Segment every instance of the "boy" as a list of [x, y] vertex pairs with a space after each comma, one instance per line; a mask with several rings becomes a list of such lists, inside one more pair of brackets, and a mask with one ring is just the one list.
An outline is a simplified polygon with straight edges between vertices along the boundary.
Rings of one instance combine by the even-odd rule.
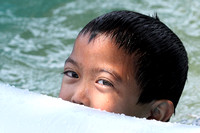
[[115, 11], [98, 17], [87, 24], [81, 31], [76, 39], [74, 47], [72, 52], [68, 59], [66, 60], [63, 73], [64, 75], [59, 97], [65, 100], [91, 107], [111, 112], [120, 113], [131, 116], [142, 117], [149, 119], [154, 119], [162, 121], [168, 121], [173, 113], [178, 102], [185, 84], [187, 78], [188, 66], [188, 60], [186, 51], [182, 43], [176, 35], [165, 25], [160, 21], [157, 16], [154, 18], [131, 11]]

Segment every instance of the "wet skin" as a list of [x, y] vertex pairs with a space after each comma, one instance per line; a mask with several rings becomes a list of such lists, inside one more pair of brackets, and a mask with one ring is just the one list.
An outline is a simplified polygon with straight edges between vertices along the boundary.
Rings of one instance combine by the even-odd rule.
[[100, 35], [95, 38], [89, 42], [89, 35], [88, 34], [84, 35], [81, 35], [76, 39], [74, 47], [72, 52], [68, 59], [66, 60], [64, 68], [64, 74], [61, 88], [59, 97], [65, 100], [90, 107], [108, 111], [109, 112], [122, 113], [130, 116], [145, 117], [147, 118], [150, 114], [150, 104], [137, 104], [140, 93], [139, 89], [136, 83], [134, 76], [134, 55], [127, 55], [123, 49], [119, 49], [110, 38], [104, 35]]

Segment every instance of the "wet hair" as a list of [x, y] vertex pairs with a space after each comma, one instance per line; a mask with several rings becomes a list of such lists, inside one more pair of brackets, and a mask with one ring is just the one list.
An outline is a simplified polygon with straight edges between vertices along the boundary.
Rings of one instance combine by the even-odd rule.
[[110, 37], [114, 41], [118, 48], [122, 48], [126, 53], [130, 55], [135, 54], [136, 60], [132, 60], [134, 63], [135, 78], [141, 92], [138, 102], [142, 104], [152, 102], [150, 101], [156, 100], [167, 99], [172, 101], [175, 107], [176, 107], [184, 87], [187, 78], [188, 66], [188, 59], [186, 51], [181, 41], [174, 32], [170, 30], [166, 25], [162, 23], [156, 15], [152, 17], [131, 11], [114, 11], [98, 17], [91, 21], [83, 28], [78, 36], [88, 34], [90, 35], [89, 41], [93, 40], [98, 35], [105, 35]]

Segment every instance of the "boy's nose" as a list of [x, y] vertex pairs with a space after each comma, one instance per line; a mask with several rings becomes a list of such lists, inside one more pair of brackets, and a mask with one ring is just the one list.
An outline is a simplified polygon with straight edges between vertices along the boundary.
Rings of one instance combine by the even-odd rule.
[[87, 91], [89, 91], [85, 88], [77, 88], [72, 97], [71, 98], [71, 102], [83, 105], [88, 106], [89, 106], [89, 99]]

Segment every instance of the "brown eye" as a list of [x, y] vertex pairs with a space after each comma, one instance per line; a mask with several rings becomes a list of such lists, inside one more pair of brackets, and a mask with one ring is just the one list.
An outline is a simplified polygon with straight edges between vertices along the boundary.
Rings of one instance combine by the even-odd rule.
[[113, 86], [110, 82], [106, 80], [101, 79], [97, 81], [97, 83], [103, 85], [113, 87]]
[[74, 78], [79, 78], [78, 74], [76, 72], [72, 71], [66, 71], [62, 73], [69, 77]]

